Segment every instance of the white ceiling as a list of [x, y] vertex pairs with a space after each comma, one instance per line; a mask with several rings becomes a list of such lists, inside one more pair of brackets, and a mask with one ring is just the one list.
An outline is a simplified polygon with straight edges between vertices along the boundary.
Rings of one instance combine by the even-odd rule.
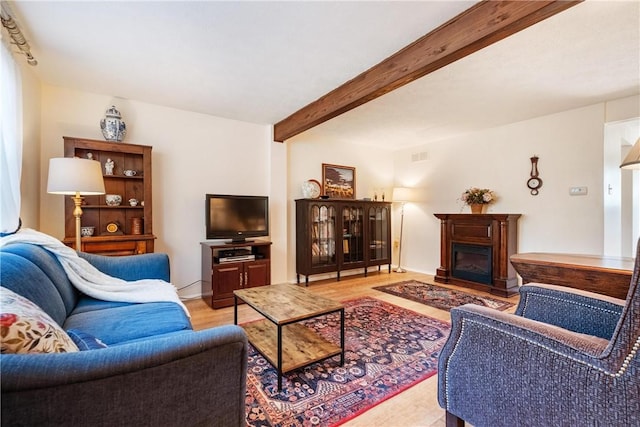
[[[359, 74], [471, 6], [475, 1], [354, 1], [276, 2], [220, 1], [19, 1], [6, 3], [25, 34], [39, 63], [33, 70], [47, 84], [140, 101], [254, 123], [273, 124]], [[607, 100], [640, 93], [640, 2], [589, 0], [485, 49], [304, 133], [304, 138], [328, 138], [397, 149]]]

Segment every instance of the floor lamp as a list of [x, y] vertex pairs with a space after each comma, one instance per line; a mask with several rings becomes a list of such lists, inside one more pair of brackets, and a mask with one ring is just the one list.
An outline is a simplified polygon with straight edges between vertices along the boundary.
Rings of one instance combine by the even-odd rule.
[[71, 195], [75, 206], [73, 213], [75, 220], [76, 251], [81, 251], [81, 219], [82, 213], [81, 205], [85, 195], [100, 195], [105, 193], [104, 182], [101, 169], [101, 164], [97, 161], [88, 159], [74, 158], [52, 158], [49, 162], [49, 169], [47, 193], [54, 194]]
[[402, 240], [403, 233], [404, 211], [405, 203], [410, 200], [411, 192], [410, 188], [400, 187], [393, 188], [392, 201], [401, 203], [401, 221], [400, 228], [399, 247], [398, 266], [394, 271], [398, 273], [404, 273], [407, 271], [401, 267]]

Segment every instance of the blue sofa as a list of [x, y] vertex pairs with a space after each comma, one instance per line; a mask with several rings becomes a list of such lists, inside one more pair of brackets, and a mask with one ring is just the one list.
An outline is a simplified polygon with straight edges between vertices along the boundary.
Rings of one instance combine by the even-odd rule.
[[[0, 285], [35, 303], [65, 330], [73, 329], [100, 339], [107, 348], [65, 353], [27, 354], [4, 354], [0, 355], [1, 381], [1, 426], [34, 426], [39, 425], [100, 426], [234, 426], [245, 425], [245, 406], [247, 347], [246, 335], [239, 326], [227, 325], [200, 331], [193, 331], [188, 316], [178, 304], [169, 302], [129, 303], [100, 301], [82, 294], [73, 287], [55, 256], [38, 246], [20, 243], [6, 246], [0, 250]], [[149, 254], [126, 257], [107, 257], [82, 253], [83, 257], [104, 273], [126, 280], [153, 278], [169, 281], [169, 260], [165, 254]]]

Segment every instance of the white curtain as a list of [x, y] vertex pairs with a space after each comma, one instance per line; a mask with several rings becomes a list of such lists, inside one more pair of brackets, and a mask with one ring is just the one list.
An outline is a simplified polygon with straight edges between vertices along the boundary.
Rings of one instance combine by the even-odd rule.
[[19, 227], [20, 207], [21, 203], [20, 190], [20, 185], [22, 158], [22, 100], [20, 71], [9, 48], [2, 42], [0, 48], [0, 148], [0, 233], [11, 233]]

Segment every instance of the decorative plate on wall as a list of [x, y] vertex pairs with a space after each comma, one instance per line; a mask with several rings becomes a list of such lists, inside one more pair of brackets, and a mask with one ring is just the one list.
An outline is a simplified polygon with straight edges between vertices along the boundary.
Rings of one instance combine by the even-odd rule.
[[302, 184], [302, 190], [304, 198], [310, 198], [315, 199], [320, 197], [321, 193], [321, 186], [318, 181], [314, 179], [310, 179]]

